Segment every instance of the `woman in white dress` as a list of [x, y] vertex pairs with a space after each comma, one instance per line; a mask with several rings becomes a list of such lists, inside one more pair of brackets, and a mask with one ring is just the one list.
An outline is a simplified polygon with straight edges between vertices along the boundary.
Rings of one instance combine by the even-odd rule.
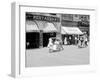
[[64, 44], [67, 45], [67, 37], [65, 37], [64, 40]]
[[49, 48], [49, 52], [52, 52], [53, 46], [53, 42], [52, 38], [49, 38], [49, 42], [47, 47]]
[[53, 48], [53, 50], [58, 50], [59, 46], [59, 41], [57, 40], [55, 40]]

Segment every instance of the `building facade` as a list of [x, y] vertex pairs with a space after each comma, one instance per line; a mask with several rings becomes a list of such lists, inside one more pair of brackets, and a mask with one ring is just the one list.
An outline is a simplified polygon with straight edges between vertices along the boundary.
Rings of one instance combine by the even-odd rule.
[[62, 21], [61, 19], [62, 23], [61, 21], [62, 25], [62, 26], [71, 27], [77, 27], [83, 32], [87, 32], [89, 36], [89, 34], [90, 20], [90, 16], [88, 15], [74, 14], [62, 14]]
[[46, 47], [48, 44], [49, 38], [52, 37], [60, 38], [61, 40], [61, 26], [60, 15], [58, 14], [42, 13], [35, 13], [27, 12], [26, 15], [26, 49], [37, 48]]

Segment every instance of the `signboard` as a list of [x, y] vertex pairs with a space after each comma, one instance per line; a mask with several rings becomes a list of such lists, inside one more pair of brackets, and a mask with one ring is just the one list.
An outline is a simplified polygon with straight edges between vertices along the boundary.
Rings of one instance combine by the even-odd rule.
[[60, 18], [56, 17], [49, 16], [39, 15], [27, 14], [26, 15], [26, 20], [38, 20], [43, 21], [56, 22], [60, 22]]

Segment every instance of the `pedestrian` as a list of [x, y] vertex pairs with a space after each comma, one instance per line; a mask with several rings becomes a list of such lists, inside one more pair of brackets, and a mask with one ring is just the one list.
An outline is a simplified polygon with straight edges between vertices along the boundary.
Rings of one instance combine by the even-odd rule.
[[53, 46], [53, 50], [55, 50], [55, 51], [59, 50], [59, 41], [56, 39]]
[[69, 45], [73, 44], [72, 43], [72, 39], [70, 35], [69, 37]]
[[67, 45], [67, 37], [65, 37], [64, 40], [64, 44]]
[[79, 36], [78, 42], [78, 46], [80, 49], [81, 45], [81, 40]]
[[59, 39], [59, 42], [60, 50], [64, 50], [63, 46], [61, 45], [63, 44], [61, 39], [60, 41]]
[[76, 46], [78, 42], [78, 38], [76, 37], [75, 37], [75, 44]]
[[53, 47], [53, 42], [52, 38], [49, 38], [49, 42], [47, 47], [49, 48], [49, 52], [51, 52]]
[[88, 40], [86, 36], [85, 39], [85, 46], [88, 46]]
[[79, 39], [78, 43], [78, 47], [81, 48], [83, 47], [83, 43], [84, 39], [83, 41], [83, 36], [80, 36]]

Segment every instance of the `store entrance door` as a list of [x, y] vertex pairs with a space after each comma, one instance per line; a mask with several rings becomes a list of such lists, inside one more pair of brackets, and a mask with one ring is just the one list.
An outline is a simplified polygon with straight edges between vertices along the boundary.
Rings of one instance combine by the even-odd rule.
[[54, 32], [50, 33], [43, 33], [43, 47], [47, 47], [47, 46], [49, 42], [49, 38], [52, 37], [56, 37], [56, 33]]
[[32, 49], [39, 48], [39, 32], [26, 32], [26, 49]]

